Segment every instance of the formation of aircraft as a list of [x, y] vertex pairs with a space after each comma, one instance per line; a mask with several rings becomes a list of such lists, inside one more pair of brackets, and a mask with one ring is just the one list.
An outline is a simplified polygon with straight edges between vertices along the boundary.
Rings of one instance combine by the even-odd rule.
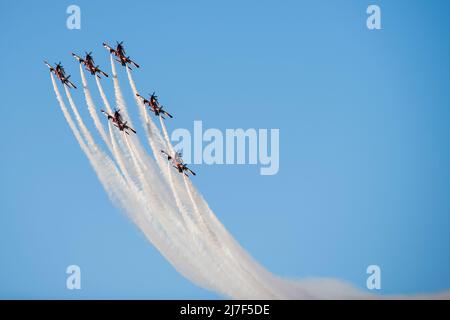
[[150, 96], [149, 100], [146, 99], [138, 93], [136, 93], [136, 97], [137, 96], [143, 100], [144, 105], [148, 105], [150, 109], [156, 116], [160, 116], [164, 119], [165, 119], [163, 115], [165, 115], [171, 118], [173, 118], [173, 116], [163, 109], [164, 107], [160, 105], [157, 97], [154, 91]]
[[92, 56], [92, 52], [87, 53], [86, 51], [85, 56], [85, 58], [82, 58], [74, 53], [71, 54], [81, 63], [85, 65], [86, 70], [90, 72], [92, 75], [96, 75], [100, 80], [102, 78], [96, 73], [99, 73], [108, 78], [108, 74], [107, 74], [101, 70], [100, 70], [98, 64], [96, 67]]
[[51, 66], [47, 61], [44, 61], [44, 62], [50, 70], [50, 72], [53, 72], [61, 82], [69, 88], [73, 88], [76, 89], [77, 87], [69, 80], [70, 76], [71, 75], [67, 76], [65, 75], [65, 71], [60, 61], [57, 65], [55, 62], [55, 67]]
[[129, 134], [128, 130], [136, 134], [136, 132], [134, 129], [127, 125], [127, 121], [123, 121], [123, 119], [120, 113], [120, 109], [115, 109], [113, 115], [110, 114], [102, 109], [101, 108], [101, 112], [107, 117], [107, 119], [112, 121], [113, 125], [117, 127], [119, 130], [124, 132], [127, 134]]
[[[178, 172], [188, 177], [191, 175], [196, 175], [183, 161], [181, 153], [177, 152], [172, 155], [163, 150], [161, 150], [162, 155], [167, 159]], [[165, 119], [164, 115], [172, 119], [174, 117], [163, 109], [165, 108], [159, 103], [159, 100], [154, 91], [147, 100], [137, 92], [136, 94], [143, 102], [155, 115]], [[86, 52], [84, 58], [72, 52], [72, 55], [79, 63], [84, 65], [87, 71], [101, 79], [100, 74], [108, 78], [108, 75], [100, 69], [98, 65], [96, 66], [91, 52]], [[114, 126], [128, 135], [132, 132], [136, 135], [136, 131], [127, 124], [127, 121], [124, 121], [119, 109], [115, 109], [112, 115], [101, 108], [101, 111]], [[103, 45], [109, 52], [115, 56], [117, 61], [131, 70], [130, 64], [138, 68], [140, 66], [129, 58], [126, 54], [123, 46], [123, 42], [117, 42], [116, 48], [114, 49], [103, 42]], [[66, 76], [65, 71], [61, 63], [55, 64], [55, 66], [50, 65], [47, 61], [43, 61], [47, 66], [63, 84], [70, 88], [78, 88], [69, 80], [70, 75]]]
[[138, 64], [131, 60], [129, 56], [127, 58], [123, 44], [123, 40], [121, 43], [117, 42], [116, 49], [114, 49], [105, 43], [103, 43], [103, 45], [109, 52], [117, 57], [116, 61], [120, 62], [122, 66], [125, 66], [132, 70], [129, 64], [133, 64], [134, 66], [138, 68], [140, 67]]
[[163, 150], [161, 150], [161, 152], [166, 159], [171, 162], [172, 166], [178, 170], [178, 172], [183, 174], [188, 177], [190, 176], [188, 174], [196, 175], [197, 174], [190, 169], [189, 169], [185, 163], [183, 162], [181, 153], [180, 152], [176, 152], [173, 156]]

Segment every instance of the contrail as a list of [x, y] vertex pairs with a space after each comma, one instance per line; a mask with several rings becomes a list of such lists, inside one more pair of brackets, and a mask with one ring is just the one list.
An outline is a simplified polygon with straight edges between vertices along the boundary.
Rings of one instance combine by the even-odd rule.
[[80, 145], [81, 148], [85, 153], [88, 157], [90, 161], [91, 159], [90, 152], [89, 152], [87, 147], [73, 121], [61, 96], [53, 75], [51, 72], [50, 74], [53, 87], [55, 93], [61, 109], [66, 120], [76, 139]]
[[[217, 250], [218, 240], [214, 240], [216, 236], [205, 221], [187, 184], [184, 185], [179, 176], [173, 179], [169, 166], [164, 163], [159, 155], [161, 149], [165, 149], [170, 153], [174, 152], [163, 121], [161, 123], [163, 134], [162, 136], [160, 132], [151, 119], [145, 111], [145, 107], [142, 102], [136, 95], [137, 91], [135, 83], [130, 72], [127, 68], [128, 79], [131, 87], [143, 122], [147, 129], [146, 131], [149, 144], [156, 158], [158, 166], [171, 187], [174, 198], [178, 208], [182, 213], [188, 209], [190, 213], [190, 217], [194, 218], [193, 224], [199, 229], [196, 233], [200, 235], [206, 250], [209, 252], [211, 262], [219, 268], [219, 272], [227, 274], [233, 273], [235, 278], [242, 284], [230, 289], [235, 293], [230, 296], [245, 298], [283, 298], [284, 296], [273, 287], [268, 287], [264, 283], [269, 281], [266, 278], [269, 273], [260, 272], [259, 275], [251, 275], [255, 270], [259, 270], [248, 264], [249, 259], [244, 259], [239, 262], [236, 261], [235, 255], [230, 248], [228, 248], [229, 243], [222, 240], [220, 243], [222, 250]], [[221, 232], [227, 235], [229, 235], [225, 228], [222, 226]], [[206, 211], [213, 215], [212, 211]], [[229, 269], [224, 271], [224, 267]], [[232, 287], [229, 282], [228, 286]], [[223, 250], [225, 254], [221, 254]], [[119, 86], [118, 79], [117, 86]]]
[[113, 113], [113, 111], [107, 98], [105, 94], [102, 86], [98, 78], [99, 77], [95, 77], [96, 83], [101, 96], [102, 100], [107, 112], [111, 114]]
[[151, 148], [160, 171], [170, 186], [171, 191], [181, 215], [184, 217], [193, 216], [188, 212], [190, 211], [189, 207], [185, 205], [186, 201], [186, 196], [180, 193], [180, 190], [175, 189], [175, 181], [171, 171], [170, 165], [166, 165], [165, 161], [161, 155], [160, 151], [167, 149], [167, 151], [172, 152], [173, 150], [171, 143], [167, 144], [167, 140], [163, 139], [160, 132], [146, 111], [146, 107], [142, 101], [137, 95], [138, 91], [130, 70], [126, 69], [130, 86], [132, 90], [139, 113], [146, 131], [147, 140]]
[[[120, 186], [129, 199], [119, 196], [120, 203], [116, 202], [133, 220], [148, 238], [177, 270], [187, 278], [203, 287], [228, 294], [222, 291], [209, 279], [201, 275], [207, 271], [198, 263], [192, 264], [193, 259], [189, 259], [191, 253], [189, 243], [185, 241], [177, 241], [178, 248], [174, 246], [173, 240], [177, 240], [178, 230], [173, 230], [169, 235], [164, 231], [164, 227], [160, 225], [154, 214], [150, 214], [155, 209], [148, 205], [153, 202], [148, 200], [145, 195], [137, 191], [134, 185], [130, 183], [126, 183], [127, 187], [124, 185], [123, 181], [116, 177], [114, 181], [108, 182], [103, 178], [110, 172], [104, 163], [100, 164], [99, 157], [104, 156], [98, 153], [98, 148], [91, 138], [89, 132], [83, 123], [75, 104], [68, 90], [66, 93], [74, 113], [80, 126], [84, 132], [85, 138], [90, 141], [92, 149], [97, 151], [93, 152], [86, 146], [66, 110], [63, 111], [74, 134], [80, 142], [82, 149], [90, 160], [102, 183], [109, 194], [120, 194], [116, 188]], [[159, 209], [159, 218], [164, 217], [164, 210]], [[57, 95], [58, 101], [62, 102], [62, 98]], [[194, 251], [193, 255], [198, 256]]]
[[[196, 222], [201, 224], [204, 230], [210, 234], [211, 240], [218, 244], [217, 236], [209, 229], [207, 224], [204, 220], [200, 211], [195, 201], [188, 185], [186, 176], [183, 175], [185, 185], [185, 189], [187, 192], [190, 202], [192, 208], [195, 214]], [[163, 135], [165, 139], [167, 149], [169, 153], [173, 156], [175, 155], [175, 151], [172, 145], [163, 119], [161, 115], [159, 115], [160, 124], [162, 129]], [[178, 192], [176, 188], [172, 179], [170, 179], [171, 185], [175, 198], [179, 198]], [[169, 167], [169, 172], [171, 175], [171, 170]]]
[[[173, 153], [173, 148], [167, 134], [167, 130], [163, 131], [166, 135], [165, 140], [160, 136], [162, 135], [146, 112], [144, 104], [136, 95], [137, 91], [135, 83], [130, 72], [127, 68], [128, 79], [133, 92], [134, 97], [144, 124], [147, 128], [147, 138], [154, 154], [157, 159], [157, 163], [160, 169], [170, 186], [177, 206], [180, 212], [183, 217], [193, 217], [198, 221], [185, 220], [190, 221], [190, 225], [200, 222], [203, 228], [195, 228], [195, 234], [203, 238], [205, 235], [205, 231], [210, 234], [209, 238], [214, 238], [214, 236], [208, 228], [202, 221], [201, 215], [195, 212], [195, 203], [189, 196], [189, 194], [186, 195], [186, 189], [179, 183], [175, 183], [172, 175], [171, 168], [164, 163], [159, 155], [159, 151], [163, 149]], [[210, 242], [202, 240], [205, 247], [212, 255], [218, 254], [216, 249], [212, 247]], [[208, 259], [214, 262], [217, 266], [224, 274], [228, 274], [220, 264], [220, 258]], [[181, 194], [184, 194], [184, 199], [180, 200]], [[229, 264], [226, 260], [222, 265], [227, 265]], [[164, 123], [162, 121], [163, 130], [165, 129]], [[185, 210], [189, 208], [190, 214]], [[240, 276], [236, 274], [236, 278], [240, 278]]]
[[102, 165], [105, 170], [103, 172], [100, 164], [86, 144], [81, 135], [78, 129], [74, 123], [61, 96], [52, 73], [51, 75], [51, 79], [56, 96], [64, 116], [70, 128], [84, 153], [85, 153], [89, 161], [98, 175], [99, 179], [105, 187], [108, 194], [112, 201], [122, 209], [126, 208], [125, 203], [129, 202], [128, 197], [128, 193], [123, 191], [124, 181], [117, 175], [117, 171], [112, 162], [105, 161]]
[[[129, 69], [126, 67], [129, 82], [144, 125], [148, 128], [147, 133], [148, 140], [161, 171], [165, 174], [166, 180], [169, 184], [176, 203], [183, 219], [192, 223], [188, 218], [189, 214], [186, 206], [180, 198], [180, 193], [179, 188], [176, 188], [171, 169], [169, 164], [166, 166], [160, 156], [160, 151], [164, 149], [168, 151], [170, 155], [174, 153], [173, 147], [168, 136], [166, 128], [161, 116], [159, 118], [163, 130], [164, 138], [164, 142], [159, 131], [147, 113], [145, 106], [137, 95], [138, 92], [133, 78]], [[191, 206], [195, 206], [195, 202], [191, 201]], [[164, 169], [165, 165], [167, 168], [165, 171]], [[118, 81], [117, 84], [119, 86]]]
[[[211, 244], [217, 247], [211, 249], [215, 251], [215, 253], [223, 251], [225, 256], [227, 256], [231, 259], [227, 261], [222, 259], [221, 263], [225, 263], [236, 271], [241, 272], [247, 281], [250, 281], [262, 290], [267, 291], [268, 297], [275, 298], [276, 296], [271, 293], [269, 289], [264, 286], [264, 282], [259, 282], [251, 272], [241, 265], [241, 264], [233, 255], [229, 249], [225, 246], [225, 242], [220, 242], [211, 227], [205, 219], [204, 214], [199, 208], [196, 201], [192, 191], [193, 187], [188, 178], [183, 174], [184, 185], [185, 185], [184, 191], [186, 191], [195, 217], [195, 221], [208, 236]], [[176, 153], [172, 145], [164, 122], [161, 116], [159, 118], [163, 135], [164, 136], [168, 152], [173, 155]], [[171, 179], [171, 185], [175, 199], [179, 198], [179, 191], [181, 186], [177, 188]], [[169, 178], [171, 178], [171, 171], [169, 171]]]
[[121, 90], [119, 85], [117, 73], [114, 60], [113, 59], [112, 55], [111, 54], [110, 59], [112, 71], [112, 76], [114, 88], [115, 95], [116, 99], [116, 103], [118, 107], [126, 118], [131, 126], [133, 126], [133, 124], [130, 117], [129, 116], [126, 104]]
[[[148, 155], [136, 136], [128, 136], [112, 127], [108, 121], [108, 135], [97, 117], [92, 116], [97, 114], [83, 72], [81, 74], [86, 101], [90, 113], [98, 130], [105, 141], [109, 141], [114, 162], [97, 144], [83, 121], [73, 100], [69, 90], [65, 88], [66, 95], [79, 128], [79, 130], [67, 109], [52, 75], [51, 79], [56, 96], [64, 116], [82, 150], [86, 155], [111, 200], [130, 217], [147, 238], [171, 264], [178, 272], [191, 281], [202, 287], [236, 299], [313, 299], [317, 298], [336, 299], [374, 298], [350, 285], [334, 279], [319, 279], [296, 281], [281, 278], [269, 272], [257, 262], [245, 251], [220, 222], [205, 200], [186, 176], [172, 175], [172, 169], [159, 153], [163, 148], [172, 154], [174, 151], [164, 122], [160, 118], [162, 133], [147, 113], [142, 101], [136, 97], [136, 84], [127, 68], [128, 77], [145, 130], [146, 137], [155, 159]], [[114, 90], [117, 104], [122, 110], [125, 117], [130, 120], [120, 87], [113, 59], [111, 58]], [[106, 109], [111, 111], [107, 98], [98, 79], [97, 85]], [[439, 298], [450, 298], [445, 293]]]
[[70, 92], [66, 85], [64, 87], [66, 95], [66, 96], [69, 102], [69, 104], [74, 114], [83, 135], [86, 140], [88, 145], [91, 149], [95, 151], [98, 150], [97, 145], [96, 145], [92, 136], [87, 128], [84, 123], [77, 109]]
[[[84, 124], [69, 91], [66, 91], [69, 102], [85, 137], [89, 141], [88, 145], [90, 145], [93, 152], [85, 144], [67, 112], [64, 105], [61, 106], [68, 122], [82, 149], [90, 161], [98, 175], [100, 180], [113, 201], [128, 214], [149, 239], [175, 268], [187, 278], [203, 287], [228, 295], [233, 295], [228, 290], [224, 290], [216, 285], [211, 277], [205, 277], [209, 268], [202, 267], [208, 265], [208, 260], [202, 256], [200, 252], [190, 254], [190, 246], [188, 241], [177, 241], [178, 245], [182, 244], [182, 248], [175, 248], [172, 240], [176, 240], [178, 231], [172, 231], [170, 237], [164, 232], [164, 228], [148, 213], [152, 212], [148, 205], [148, 201], [143, 200], [144, 197], [134, 188], [130, 188], [130, 183], [125, 183], [115, 175], [113, 181], [109, 181], [105, 178], [109, 173], [115, 171], [110, 167], [113, 166], [110, 161], [108, 166], [104, 163], [100, 164], [98, 150], [88, 130]], [[61, 105], [62, 100], [56, 87], [57, 98]], [[191, 257], [203, 258], [195, 263], [195, 259]], [[160, 218], [165, 212], [160, 210]], [[56, 86], [52, 77], [52, 79], [55, 88]], [[214, 274], [211, 269], [209, 273]]]
[[[113, 111], [109, 102], [108, 98], [107, 98], [102, 85], [100, 82], [98, 77], [95, 77], [96, 83], [102, 100], [107, 112], [111, 114], [113, 113]], [[125, 104], [120, 101], [123, 101], [123, 97], [118, 83], [117, 75], [114, 64], [114, 63], [111, 57], [111, 63], [114, 71], [113, 76], [113, 81], [115, 85], [115, 92], [117, 104], [121, 104], [121, 102], [123, 106]], [[110, 132], [110, 136], [111, 142], [113, 139], [116, 146], [116, 150], [119, 150], [118, 149], [119, 140], [114, 137], [115, 136], [111, 134], [111, 130], [110, 123], [108, 123]], [[121, 158], [123, 157], [122, 156], [119, 151], [118, 151], [113, 154], [115, 154], [115, 158], [121, 161], [123, 167], [126, 167], [123, 164], [125, 160]], [[144, 162], [142, 165], [145, 166]]]
[[91, 96], [86, 79], [82, 65], [81, 63], [80, 66], [80, 73], [82, 81], [83, 89], [87, 106], [88, 106], [88, 110], [94, 122], [95, 126], [101, 137], [108, 147], [109, 151], [112, 148], [111, 143], [107, 136], [105, 131], [101, 123], [97, 113], [96, 108]]
[[163, 168], [164, 164], [163, 160], [159, 155], [161, 150], [165, 148], [165, 144], [158, 129], [152, 120], [147, 113], [146, 107], [136, 94], [138, 93], [134, 80], [129, 69], [126, 69], [128, 78], [139, 112], [143, 125], [145, 128], [148, 141], [160, 170], [167, 176], [167, 171]]
[[[115, 157], [118, 162], [122, 172], [128, 180], [128, 185], [127, 189], [133, 193], [138, 194], [136, 186], [132, 183], [132, 179], [129, 174], [124, 163], [124, 160], [120, 151], [116, 143], [117, 141], [115, 138], [111, 137], [114, 146], [113, 148]], [[65, 90], [69, 100], [69, 102], [83, 132], [92, 147], [92, 149], [97, 150], [98, 148], [93, 141], [92, 137], [83, 122], [79, 114], [75, 104], [68, 90]], [[109, 127], [110, 131], [111, 133], [111, 127]]]
[[[108, 127], [109, 131], [110, 139], [112, 143], [112, 147], [111, 149], [114, 156], [123, 175], [127, 182], [127, 185], [130, 187], [133, 183], [129, 173], [126, 167], [125, 162], [121, 153], [117, 142], [114, 136], [114, 134], [112, 130], [112, 127], [110, 122], [108, 122]], [[134, 190], [129, 190], [132, 191], [136, 191]]]
[[[267, 296], [272, 298], [277, 297], [265, 284], [270, 274], [261, 268], [259, 279], [255, 273], [259, 266], [255, 266], [249, 267], [249, 264], [242, 263], [245, 261], [252, 261], [245, 259], [246, 253], [239, 247], [234, 246], [233, 242], [223, 241], [231, 238], [226, 230], [215, 217], [214, 213], [210, 209], [205, 202], [205, 210], [200, 210], [198, 206], [197, 202], [201, 203], [204, 202], [203, 198], [195, 193], [195, 189], [192, 185], [189, 179], [183, 176], [185, 187], [187, 193], [192, 207], [195, 214], [196, 220], [210, 236], [212, 242], [221, 247], [221, 248], [230, 259], [229, 263], [236, 267], [244, 274], [247, 279], [251, 279], [262, 291], [266, 291]], [[165, 123], [160, 116], [160, 121], [163, 134], [168, 149], [170, 153], [174, 154], [174, 150], [169, 138]], [[222, 233], [225, 237], [222, 238], [222, 242], [219, 242], [216, 234], [213, 229]], [[179, 188], [173, 187], [175, 196], [179, 193]], [[207, 222], [205, 219], [211, 218], [213, 217], [212, 221]], [[229, 246], [234, 247], [234, 250], [230, 250]], [[281, 298], [283, 293], [278, 293]]]
[[[193, 230], [192, 226], [195, 222], [192, 221], [189, 216], [189, 212], [188, 212], [186, 207], [183, 203], [175, 186], [174, 178], [173, 178], [171, 165], [170, 161], [167, 161], [167, 165], [168, 179], [171, 189], [173, 195], [178, 208], [180, 211], [182, 216], [186, 223], [189, 223], [189, 225], [192, 229]], [[163, 133], [164, 131], [166, 142], [166, 148], [167, 152], [173, 156], [175, 154], [172, 146], [169, 139], [168, 140], [167, 132], [165, 129], [164, 121], [163, 121], [161, 116], [159, 116], [160, 121], [163, 128]]]
[[[165, 164], [162, 158], [159, 151], [164, 148], [164, 142], [162, 139], [159, 131], [151, 119], [148, 115], [142, 102], [136, 95], [137, 91], [134, 81], [128, 69], [127, 68], [128, 79], [134, 95], [136, 103], [140, 112], [141, 118], [146, 129], [147, 137], [150, 146], [156, 158], [156, 161], [160, 170], [166, 178], [167, 178], [171, 171], [165, 169]], [[142, 156], [143, 152], [139, 144], [135, 144], [135, 148], [136, 154]], [[115, 82], [116, 87], [115, 92], [121, 92], [118, 78], [116, 75]], [[184, 211], [178, 211], [177, 218], [184, 218], [185, 216]], [[199, 231], [194, 230], [190, 229], [193, 235], [199, 236]], [[210, 263], [206, 257], [205, 264]], [[198, 241], [194, 243], [198, 245]], [[171, 180], [169, 178], [169, 185]], [[171, 202], [173, 200], [168, 200]]]
[[[123, 113], [124, 119], [128, 122], [131, 127], [134, 127], [131, 119], [129, 116], [127, 108], [119, 83], [116, 69], [114, 60], [110, 55], [110, 60], [112, 72], [112, 77], [116, 104], [118, 108]], [[118, 144], [120, 145], [123, 152], [124, 153], [124, 157], [128, 163], [131, 163], [131, 157], [124, 145], [123, 139], [120, 135], [117, 140]], [[108, 101], [105, 97], [104, 101]], [[130, 170], [134, 170], [134, 168], [130, 168]], [[99, 91], [100, 90], [101, 86], [99, 86]]]

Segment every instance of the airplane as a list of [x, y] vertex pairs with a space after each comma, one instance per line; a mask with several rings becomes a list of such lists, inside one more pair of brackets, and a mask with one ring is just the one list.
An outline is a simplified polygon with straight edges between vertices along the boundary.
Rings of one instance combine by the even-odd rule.
[[69, 88], [71, 88], [71, 87], [75, 89], [78, 88], [69, 80], [70, 76], [71, 75], [67, 76], [65, 75], [65, 71], [60, 61], [57, 65], [55, 62], [55, 67], [51, 66], [47, 61], [44, 61], [44, 62], [50, 70], [50, 72], [53, 72], [61, 82]]
[[163, 115], [167, 115], [168, 117], [173, 118], [173, 116], [163, 109], [164, 107], [160, 105], [156, 95], [155, 96], [155, 92], [153, 92], [150, 96], [149, 100], [146, 99], [138, 93], [136, 93], [136, 97], [137, 96], [143, 100], [144, 105], [148, 105], [151, 111], [157, 116], [161, 115], [162, 118], [165, 119]]
[[110, 46], [105, 43], [103, 43], [103, 45], [110, 53], [115, 55], [118, 59], [115, 60], [119, 62], [120, 62], [122, 66], [125, 66], [132, 70], [130, 66], [127, 65], [132, 63], [135, 67], [139, 68], [140, 67], [138, 64], [131, 60], [129, 56], [127, 58], [123, 45], [123, 41], [119, 43], [116, 40], [117, 44], [116, 49], [111, 48]]
[[106, 116], [108, 120], [112, 120], [112, 122], [119, 130], [124, 132], [127, 134], [129, 134], [130, 133], [126, 130], [129, 130], [136, 134], [136, 131], [132, 128], [127, 125], [127, 121], [124, 122], [120, 113], [120, 110], [116, 108], [113, 115], [111, 115], [102, 109], [101, 108], [101, 112]]
[[188, 173], [189, 173], [195, 176], [197, 174], [190, 169], [189, 169], [185, 163], [183, 162], [181, 153], [180, 152], [176, 152], [174, 156], [172, 156], [166, 152], [162, 150], [161, 151], [161, 152], [167, 160], [171, 162], [172, 166], [177, 169], [179, 173], [183, 173], [186, 177], [189, 177]]
[[99, 69], [99, 65], [95, 66], [94, 61], [92, 57], [92, 52], [87, 53], [86, 51], [86, 55], [84, 59], [74, 53], [71, 54], [79, 61], [79, 62], [84, 64], [85, 65], [85, 69], [91, 73], [92, 75], [96, 75], [100, 80], [102, 78], [97, 74], [95, 73], [99, 73], [108, 78], [108, 74]]

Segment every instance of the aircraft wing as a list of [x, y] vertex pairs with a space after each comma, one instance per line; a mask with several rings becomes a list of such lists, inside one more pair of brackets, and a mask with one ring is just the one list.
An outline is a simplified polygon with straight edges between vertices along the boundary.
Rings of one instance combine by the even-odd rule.
[[77, 59], [80, 63], [84, 63], [82, 62], [86, 61], [79, 56], [74, 53], [71, 54], [75, 57], [73, 58]]
[[162, 150], [160, 150], [161, 152], [167, 159], [168, 160], [170, 161], [172, 158], [172, 156], [171, 156], [166, 152]]
[[136, 63], [130, 59], [128, 59], [130, 63], [132, 63], [135, 67], [140, 68], [140, 66]]
[[98, 68], [98, 72], [102, 74], [103, 76], [108, 77], [108, 74], [107, 74], [101, 70], [99, 69]]
[[67, 77], [63, 82], [68, 88], [72, 88], [77, 89], [77, 88], [70, 80], [69, 81]]
[[106, 110], [101, 109], [100, 111], [108, 118], [108, 120], [113, 118], [110, 114], [105, 111]]
[[77, 89], [77, 87], [68, 79], [72, 76], [69, 75], [69, 76], [62, 78], [61, 81], [70, 88], [73, 87], [71, 88]]
[[137, 96], [142, 99], [144, 104], [148, 104], [150, 102], [142, 96], [140, 94], [136, 93], [136, 97]]
[[127, 125], [124, 125], [125, 129], [131, 130], [132, 132], [136, 134], [136, 131], [134, 129]]
[[186, 167], [186, 169], [184, 169], [193, 175], [196, 176], [196, 173], [192, 171], [192, 170]]
[[68, 83], [75, 89], [77, 89], [76, 85], [74, 85], [71, 81], [67, 80]]
[[54, 68], [46, 61], [44, 61], [44, 62], [50, 70], [50, 71], [54, 71]]
[[166, 111], [165, 110], [161, 110], [163, 109], [161, 108], [160, 112], [166, 115], [171, 118], [173, 118], [173, 116]]
[[116, 51], [105, 43], [103, 43], [103, 46], [108, 50], [109, 50], [110, 53], [112, 53]]

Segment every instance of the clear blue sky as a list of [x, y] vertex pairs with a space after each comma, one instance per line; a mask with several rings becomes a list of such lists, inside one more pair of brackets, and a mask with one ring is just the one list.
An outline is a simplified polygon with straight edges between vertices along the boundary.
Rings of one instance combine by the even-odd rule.
[[[280, 173], [275, 176], [260, 176], [256, 166], [192, 166], [199, 174], [194, 181], [220, 219], [244, 247], [271, 272], [288, 277], [324, 276], [345, 279], [364, 289], [367, 265], [378, 264], [382, 270], [382, 294], [428, 292], [450, 289], [450, 142], [450, 89], [450, 44], [450, 3], [446, 1], [192, 1], [129, 1], [0, 1], [1, 65], [0, 81], [3, 137], [0, 141], [0, 298], [218, 298], [216, 294], [200, 289], [180, 276], [124, 215], [113, 207], [67, 126], [57, 104], [43, 59], [53, 62], [61, 61], [79, 85], [78, 65], [69, 53], [93, 50], [95, 60], [109, 72], [107, 51], [100, 44], [124, 39], [127, 51], [142, 67], [134, 72], [136, 83], [146, 92], [156, 90], [175, 117], [168, 128], [192, 128], [193, 120], [202, 120], [206, 128], [280, 128]], [[65, 267], [76, 263], [82, 268], [82, 291], [70, 291], [65, 288]], [[366, 7], [374, 2], [382, 7], [382, 31], [369, 31], [366, 27]], [[66, 7], [74, 2], [82, 9], [82, 30], [66, 29]], [[128, 85], [122, 80], [129, 104], [133, 103]], [[81, 90], [77, 91], [74, 98], [84, 107]], [[125, 80], [124, 70], [120, 70], [119, 79]], [[111, 94], [110, 80], [104, 82]], [[97, 102], [100, 96], [93, 90]]]

